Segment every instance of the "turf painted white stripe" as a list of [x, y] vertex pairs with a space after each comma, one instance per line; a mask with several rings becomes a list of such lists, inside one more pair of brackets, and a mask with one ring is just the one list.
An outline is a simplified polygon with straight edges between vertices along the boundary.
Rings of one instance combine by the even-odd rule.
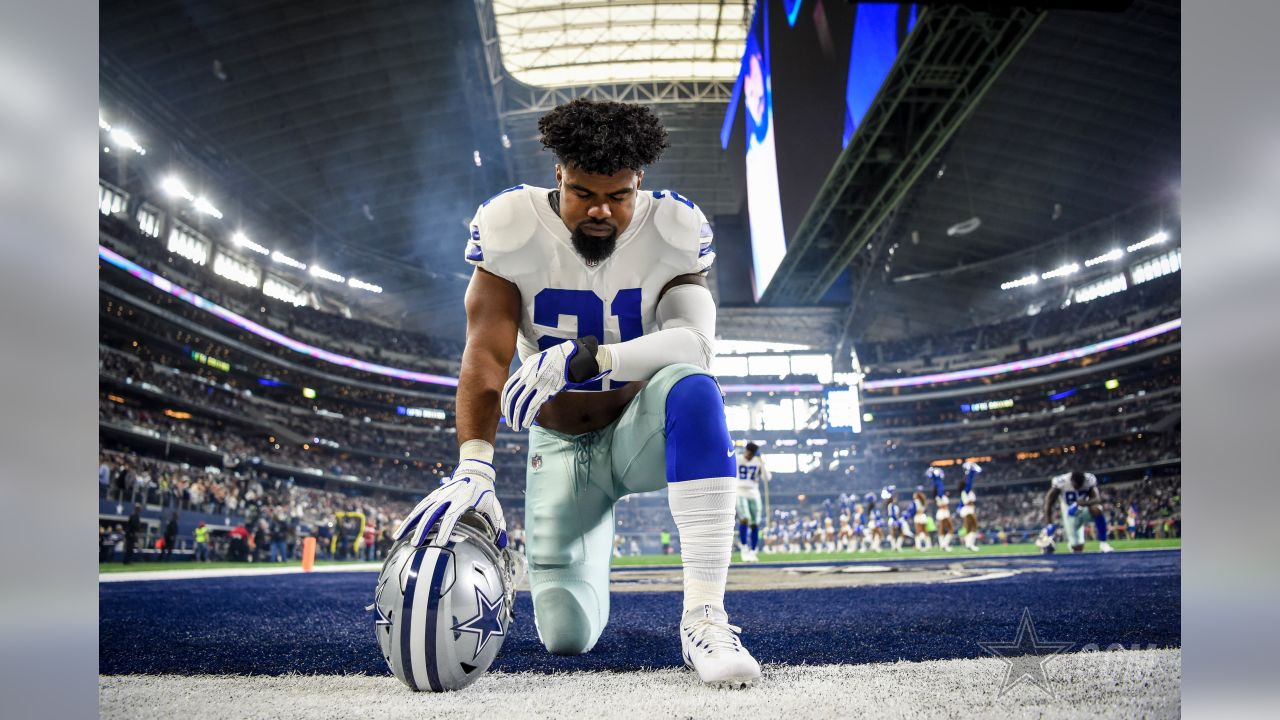
[[631, 720], [642, 717], [751, 718], [781, 707], [790, 718], [846, 718], [852, 710], [870, 716], [922, 718], [945, 717], [1040, 717], [1063, 718], [1130, 717], [1178, 717], [1180, 712], [1181, 654], [1180, 649], [1077, 653], [1056, 656], [1045, 665], [1053, 696], [1027, 682], [1000, 693], [1007, 665], [997, 658], [821, 666], [766, 665], [760, 685], [748, 690], [721, 690], [702, 686], [692, 672], [683, 668], [633, 672], [489, 673], [463, 691], [451, 693], [413, 693], [391, 676], [110, 676], [100, 678], [100, 717], [145, 720], [177, 717], [294, 719], [347, 717], [404, 718], [593, 718]]
[[[267, 566], [247, 564], [242, 568], [221, 568], [142, 571], [103, 573], [99, 575], [99, 583], [135, 581], [153, 581], [275, 575], [298, 574], [304, 573], [300, 565]], [[381, 562], [359, 562], [347, 564], [323, 565], [315, 566], [311, 572], [318, 573], [357, 572], [378, 572], [381, 568]]]
[[1001, 571], [966, 577], [953, 578], [943, 581], [945, 583], [962, 583], [1001, 579], [1015, 576], [1022, 572], [1014, 569], [1013, 571]]

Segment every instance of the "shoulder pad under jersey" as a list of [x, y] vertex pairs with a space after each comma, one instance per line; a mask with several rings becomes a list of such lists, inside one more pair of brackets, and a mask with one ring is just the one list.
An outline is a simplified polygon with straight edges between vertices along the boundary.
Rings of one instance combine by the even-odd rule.
[[531, 201], [537, 201], [536, 195], [545, 195], [546, 190], [518, 184], [501, 192], [482, 203], [471, 222], [465, 257], [468, 262], [501, 277], [508, 278], [529, 272], [537, 267], [537, 262], [520, 252], [536, 234], [539, 222]]
[[673, 191], [660, 190], [651, 192], [656, 205], [652, 215], [652, 222], [659, 235], [681, 255], [681, 266], [686, 265], [684, 257], [688, 257], [688, 273], [702, 272], [708, 269], [714, 261], [713, 231], [703, 212], [690, 200]]
[[1051, 480], [1051, 487], [1058, 489], [1064, 489], [1068, 487], [1070, 483], [1070, 473], [1054, 476]]

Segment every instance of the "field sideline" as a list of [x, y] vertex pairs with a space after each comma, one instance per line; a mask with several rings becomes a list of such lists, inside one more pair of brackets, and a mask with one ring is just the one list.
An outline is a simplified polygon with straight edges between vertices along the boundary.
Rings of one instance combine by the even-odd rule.
[[[899, 553], [890, 551], [859, 553], [838, 552], [834, 553], [794, 553], [760, 554], [760, 564], [780, 563], [835, 562], [864, 562], [952, 557], [957, 558], [992, 558], [1010, 556], [1038, 555], [1041, 550], [1032, 543], [1003, 545], [984, 545], [977, 554], [958, 545], [950, 553], [934, 547], [924, 552], [908, 548]], [[281, 568], [296, 566], [297, 562], [271, 564], [266, 563], [217, 562], [201, 563], [189, 562], [137, 562], [127, 566], [119, 563], [99, 564], [99, 574], [204, 569], [222, 569]], [[1180, 548], [1181, 538], [1116, 540], [1111, 542], [1117, 551]], [[627, 556], [613, 559], [612, 567], [665, 566], [679, 566], [680, 555]], [[319, 560], [316, 566], [352, 566], [366, 563]], [[1085, 553], [1097, 553], [1097, 542], [1088, 542]], [[1058, 553], [1069, 553], [1069, 548], [1060, 542], [1056, 545]], [[735, 551], [732, 563], [739, 564], [741, 560]]]

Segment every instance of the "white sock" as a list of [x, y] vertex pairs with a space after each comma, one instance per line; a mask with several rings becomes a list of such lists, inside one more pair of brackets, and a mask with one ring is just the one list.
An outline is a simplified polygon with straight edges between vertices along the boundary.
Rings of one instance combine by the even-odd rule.
[[722, 609], [728, 570], [733, 544], [733, 532], [736, 498], [736, 479], [729, 477], [673, 482], [668, 484], [669, 504], [678, 532], [682, 557], [684, 588], [684, 612], [707, 605]]

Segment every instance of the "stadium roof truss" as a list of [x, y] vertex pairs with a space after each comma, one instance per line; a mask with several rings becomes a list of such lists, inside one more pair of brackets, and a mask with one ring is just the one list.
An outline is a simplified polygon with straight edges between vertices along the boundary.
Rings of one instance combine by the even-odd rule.
[[504, 67], [513, 78], [525, 84], [542, 87], [669, 80], [732, 80], [737, 75], [746, 34], [747, 3], [713, 0], [672, 2], [625, 0], [491, 0], [491, 7]]
[[984, 12], [958, 6], [934, 6], [924, 9], [864, 119], [828, 175], [790, 243], [787, 254], [761, 301], [771, 305], [801, 305], [817, 303], [855, 256], [869, 242], [902, 201], [914, 183], [934, 159], [1042, 21], [1045, 12], [1021, 8]]
[[604, 2], [528, 0], [474, 0], [485, 62], [500, 129], [511, 149], [504, 157], [509, 181], [550, 184], [550, 164], [538, 140], [537, 119], [560, 104], [578, 97], [649, 105], [663, 121], [671, 137], [671, 145], [682, 149], [646, 171], [646, 186], [675, 188], [695, 199], [708, 215], [737, 211], [741, 198], [730, 179], [734, 171], [718, 143], [718, 130], [739, 69], [750, 2]]

